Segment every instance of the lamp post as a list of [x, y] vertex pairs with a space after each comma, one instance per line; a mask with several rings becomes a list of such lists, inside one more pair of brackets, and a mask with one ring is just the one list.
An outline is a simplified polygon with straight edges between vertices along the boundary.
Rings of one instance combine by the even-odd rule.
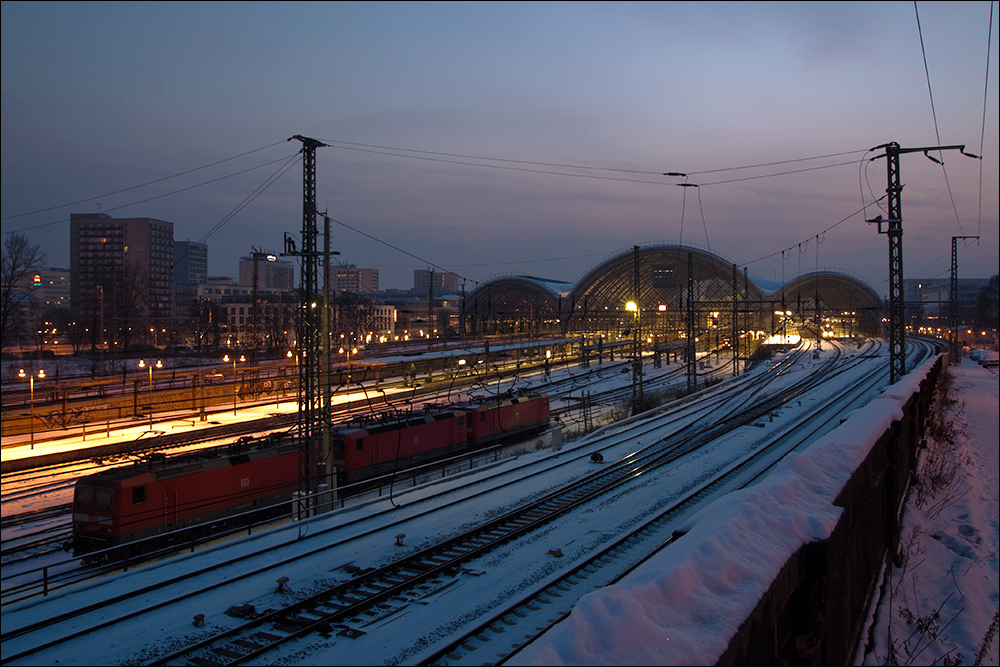
[[640, 315], [638, 306], [636, 302], [631, 301], [626, 304], [625, 309], [633, 313], [633, 324], [632, 328], [633, 340], [633, 380], [632, 395], [633, 415], [639, 411], [644, 400], [641, 377], [642, 371], [642, 364], [639, 340]]
[[[33, 449], [34, 443], [34, 432], [33, 387], [35, 375], [32, 368], [32, 372], [26, 373], [24, 369], [19, 369], [18, 377], [22, 379], [26, 377], [29, 379], [30, 393], [30, 443], [31, 449]], [[46, 377], [44, 369], [39, 369], [38, 374], [38, 378], [41, 380]]]
[[[237, 416], [237, 383], [238, 385], [236, 365], [237, 360], [234, 354], [232, 359], [234, 374], [234, 387], [233, 391], [234, 401], [234, 416]], [[223, 358], [223, 361], [227, 363], [231, 360], [227, 353]], [[239, 362], [245, 362], [246, 360], [244, 355], [240, 355]]]
[[157, 360], [154, 364], [151, 359], [149, 364], [146, 364], [145, 360], [139, 360], [138, 365], [140, 369], [148, 367], [149, 381], [149, 426], [151, 431], [153, 427], [153, 387], [152, 374], [154, 365], [158, 369], [163, 367], [162, 360]]
[[352, 353], [357, 353], [357, 347], [352, 348], [349, 344], [345, 346], [340, 348], [339, 351], [341, 354], [346, 352], [347, 372], [347, 381], [348, 391], [352, 380], [352, 375], [350, 358]]

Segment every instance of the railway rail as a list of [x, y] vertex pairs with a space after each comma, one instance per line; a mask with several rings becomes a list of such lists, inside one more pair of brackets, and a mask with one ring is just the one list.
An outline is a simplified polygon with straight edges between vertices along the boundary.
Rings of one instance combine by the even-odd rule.
[[[501, 524], [515, 527], [519, 524], [539, 526], [552, 522], [561, 513], [572, 511], [574, 504], [573, 495], [564, 495], [564, 505], [560, 508], [555, 498], [546, 498], [544, 503], [541, 499], [536, 501], [533, 506], [520, 509], [521, 513], [518, 518], [512, 514], [493, 521], [477, 528], [477, 533], [473, 536], [466, 536], [461, 544], [472, 545], [463, 547], [453, 539], [441, 545], [436, 545], [425, 552], [412, 553], [405, 561], [406, 565], [402, 571], [409, 571], [405, 567], [423, 567], [423, 573], [434, 570], [434, 579], [423, 578], [418, 581], [411, 581], [411, 586], [416, 586], [411, 594], [405, 594], [404, 588], [394, 588], [398, 596], [412, 601], [417, 596], [425, 596], [431, 591], [442, 590], [436, 586], [450, 585], [454, 580], [455, 576], [470, 576], [469, 572], [465, 571], [463, 563], [467, 563], [476, 553], [483, 553], [484, 545], [492, 544], [494, 548], [514, 538], [510, 537], [505, 537], [503, 532], [498, 532]], [[616, 438], [622, 441], [639, 438], [644, 429], [649, 433], [654, 433], [658, 429], [665, 429], [664, 422], [673, 420], [673, 425], [665, 428], [693, 430], [705, 430], [705, 425], [720, 421], [718, 416], [717, 411], [726, 409], [723, 401], [719, 401], [712, 407], [703, 407], [699, 417], [688, 414], [684, 415], [671, 413], [675, 408], [659, 410], [659, 421], [652, 416], [644, 415], [634, 420], [634, 423], [609, 438]], [[303, 618], [313, 618], [315, 622], [303, 627], [313, 628], [308, 632], [316, 631], [327, 632], [339, 624], [345, 626], [336, 631], [345, 631], [348, 635], [356, 631], [364, 631], [357, 627], [353, 630], [348, 630], [351, 626], [350, 618], [359, 618], [360, 607], [329, 608], [324, 601], [323, 606], [325, 610], [321, 616], [311, 615], [305, 612], [305, 605], [288, 613], [295, 616], [285, 616], [286, 622], [282, 624], [286, 627], [293, 627], [295, 623], [301, 624]], [[607, 485], [624, 483], [624, 479], [633, 479], [635, 474], [634, 468], [640, 464], [637, 458], [611, 465], [605, 466], [600, 475], [580, 482], [580, 489], [588, 488], [592, 490]], [[363, 573], [363, 577], [355, 577], [347, 581], [340, 582], [337, 586], [342, 586], [341, 593], [347, 591], [349, 586], [357, 586], [359, 582], [376, 582], [374, 570], [371, 574], [367, 572]], [[757, 406], [756, 414], [746, 410], [742, 416], [744, 421], [757, 419], [764, 415], [767, 411], [777, 409], [773, 404], [762, 402]], [[650, 460], [641, 464], [645, 469], [652, 470], [658, 466], [655, 462], [659, 457], [661, 467], [667, 455], [663, 450], [655, 453], [646, 453]], [[22, 634], [29, 634], [36, 630], [25, 627], [4, 636], [3, 640], [6, 642]], [[380, 594], [386, 591], [374, 590], [368, 604], [377, 607], [383, 603]], [[222, 647], [227, 651], [233, 651], [242, 656], [248, 655], [247, 646], [236, 644], [240, 648]], [[718, 423], [716, 427], [723, 432], [736, 427], [734, 421]], [[243, 642], [261, 644], [261, 638], [252, 635], [244, 635]], [[555, 512], [546, 519], [544, 514], [537, 517], [529, 513], [539, 511], [544, 507], [548, 507], [550, 513]], [[623, 476], [619, 482], [611, 482], [608, 475], [616, 470]], [[325, 591], [326, 600], [335, 600], [340, 593]], [[251, 622], [247, 632], [256, 633], [261, 624], [255, 624]], [[658, 438], [658, 450], [666, 446], [664, 438]], [[175, 594], [170, 599], [183, 599], [187, 594]], [[191, 591], [189, 595], [194, 597], [204, 591]], [[673, 456], [680, 456], [681, 449], [674, 449]], [[611, 446], [611, 442], [605, 442], [600, 446], [605, 447]], [[273, 625], [266, 633], [275, 634]], [[397, 574], [384, 581], [389, 581], [402, 575]], [[756, 384], [758, 391], [763, 384], [758, 380]], [[402, 586], [404, 581], [400, 580], [393, 586]], [[738, 392], [745, 393], [746, 387], [741, 387]], [[233, 563], [222, 563], [218, 567], [224, 567]], [[581, 453], [578, 458], [584, 458], [588, 453]], [[344, 614], [344, 609], [351, 609], [350, 613]], [[384, 530], [386, 526], [380, 525], [378, 530]], [[360, 597], [354, 604], [362, 604]], [[442, 561], [436, 565], [429, 565], [437, 561]], [[164, 587], [172, 582], [163, 582]], [[343, 607], [335, 602], [334, 607]], [[675, 448], [681, 448], [680, 444], [675, 444]], [[196, 650], [207, 650], [207, 646]], [[337, 591], [336, 585], [330, 591]], [[428, 586], [431, 588], [420, 588], [420, 586]], [[148, 609], [141, 613], [150, 613]], [[54, 624], [60, 619], [53, 619]], [[63, 640], [72, 636], [68, 634]], [[187, 575], [198, 574], [188, 572]], [[612, 485], [604, 488], [614, 488]], [[328, 543], [324, 548], [330, 548]], [[383, 589], [385, 584], [379, 584]], [[43, 646], [36, 650], [43, 650]], [[656, 420], [656, 424], [650, 423]], [[404, 517], [399, 521], [405, 521]], [[354, 588], [355, 594], [358, 589]], [[298, 630], [304, 629], [300, 626]], [[559, 465], [567, 462], [563, 461]], [[89, 610], [79, 610], [84, 612]]]
[[[59, 476], [61, 470], [70, 470], [76, 476], [130, 459], [134, 460], [148, 453], [188, 447], [222, 438], [255, 433], [289, 425], [284, 415], [195, 431], [186, 437], [179, 434], [151, 437], [136, 442], [98, 450], [103, 454], [90, 457], [91, 466], [74, 461], [46, 466], [44, 470], [26, 468], [24, 481], [11, 473], [7, 474], [7, 488], [17, 487], [16, 492], [4, 494], [2, 503], [20, 504], [28, 499], [49, 493], [70, 492], [74, 481], [70, 476], [53, 482], [44, 481]], [[589, 386], [597, 376], [613, 376], [631, 365], [627, 362], [600, 364], [545, 383], [540, 389], [559, 399], [581, 387]], [[51, 531], [43, 527], [36, 531], [37, 539], [33, 541], [23, 534], [3, 553], [7, 563], [16, 557], [21, 562], [59, 552], [48, 547], [56, 542]], [[486, 378], [485, 373], [480, 377], [472, 373], [465, 383], [467, 391], [502, 395], [516, 389], [520, 374], [505, 377], [498, 372], [496, 380]], [[678, 386], [686, 381], [683, 367], [657, 374], [647, 381], [648, 390], [652, 392]], [[615, 388], [587, 395], [591, 405], [613, 405], [627, 397], [628, 388]], [[455, 382], [450, 382], [447, 393], [440, 386], [424, 388], [421, 398], [438, 399], [452, 395]], [[554, 419], [558, 424], [563, 418], [570, 418], [577, 408], [566, 406], [552, 410]], [[373, 405], [362, 408], [347, 408], [338, 412], [341, 419], [370, 411]], [[700, 374], [703, 378], [719, 370], [709, 370]], [[412, 401], [418, 395], [416, 387], [408, 400]], [[25, 514], [22, 523], [30, 519], [31, 514]], [[89, 453], [82, 450], [79, 457]], [[10, 521], [5, 527], [16, 525]], [[59, 525], [60, 534], [65, 533]]]
[[[763, 438], [743, 457], [727, 469], [716, 472], [680, 497], [671, 499], [666, 508], [582, 562], [547, 580], [448, 641], [421, 656], [415, 663], [424, 666], [502, 664], [569, 615], [575, 603], [586, 593], [615, 583], [675, 542], [682, 535], [672, 530], [684, 513], [714, 488], [738, 489], [753, 484], [787, 454], [812, 441], [821, 430], [872, 392], [888, 377], [887, 369], [875, 369], [860, 382], [829, 398], [834, 405], [818, 405], [793, 424]], [[932, 351], [926, 346], [921, 346], [912, 359], [917, 364]]]

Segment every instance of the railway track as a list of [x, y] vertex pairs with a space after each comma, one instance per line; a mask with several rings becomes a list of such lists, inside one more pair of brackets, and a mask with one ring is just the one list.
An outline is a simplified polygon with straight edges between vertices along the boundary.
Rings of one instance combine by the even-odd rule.
[[[4, 576], [5, 584], [0, 602], [7, 604], [44, 591], [54, 591], [115, 569], [112, 565], [104, 565], [95, 571], [89, 564], [77, 559], [69, 559], [75, 563], [72, 567], [67, 563], [56, 563], [57, 574], [49, 574], [50, 566], [44, 566]], [[546, 385], [545, 390], [579, 386], [582, 381], [592, 380], [603, 373], [613, 376], [618, 374], [617, 365], [610, 364], [600, 369], [594, 369], [560, 381], [556, 387]], [[52, 536], [39, 530], [37, 543], [21, 540], [8, 557], [18, 550], [26, 554], [33, 554], [37, 557], [54, 552], [45, 550], [46, 545], [52, 543]], [[767, 383], [757, 379], [738, 378], [730, 385], [729, 394], [746, 392], [747, 400], [765, 387]], [[776, 377], [803, 355], [797, 351], [765, 372], [764, 377]], [[702, 403], [698, 413], [705, 420], [718, 405], [724, 404], [727, 399], [724, 395], [711, 398]], [[622, 397], [628, 392], [627, 388], [594, 393], [595, 400], [608, 402]], [[194, 548], [205, 540], [199, 539], [155, 552], [154, 557], [162, 557], [172, 550]], [[233, 528], [230, 532], [236, 534], [253, 530], [254, 526]], [[346, 487], [340, 492], [345, 498], [353, 493], [352, 487]], [[134, 567], [136, 562], [125, 561], [124, 568]], [[683, 407], [688, 400], [681, 400], [675, 404]], [[634, 429], [629, 429], [628, 435], [636, 435]], [[757, 385], [751, 390], [747, 389], [752, 384]], [[138, 563], [145, 558], [139, 557]], [[18, 583], [9, 583], [12, 579]]]
[[[237, 664], [250, 661], [260, 661], [262, 656], [274, 656], [297, 637], [313, 633], [339, 640], [343, 638], [357, 637], [390, 620], [404, 608], [412, 609], [421, 606], [421, 602], [432, 603], [435, 597], [443, 595], [457, 584], [480, 575], [474, 568], [474, 560], [517, 539], [500, 532], [496, 522], [506, 519], [516, 528], [519, 520], [512, 513], [477, 527], [480, 533], [451, 539], [410, 553], [398, 563], [388, 563], [371, 568], [349, 568], [337, 573], [338, 581], [336, 585], [310, 596], [320, 613], [310, 613], [308, 603], [296, 608], [289, 607], [248, 618], [243, 636], [234, 633], [216, 638], [215, 643], [185, 648], [186, 655], [192, 655], [191, 650], [204, 652], [196, 655], [202, 660], [210, 660], [217, 664]], [[543, 587], [541, 595], [546, 602], [528, 600], [527, 604], [544, 611], [555, 610], [554, 602], [556, 594], [568, 597], [564, 587], [587, 589], [586, 578], [579, 573], [568, 575], [569, 579]], [[553, 505], [554, 518], [546, 519], [544, 514], [538, 516], [524, 514], [519, 522], [539, 529], [557, 522], [556, 517], [578, 510], [582, 505], [571, 503], [560, 510]], [[648, 429], [645, 433], [654, 433], [650, 415], [641, 415], [620, 434], [621, 441], [644, 438], [642, 429]], [[674, 420], [673, 429], [702, 429], [705, 423], [692, 416], [670, 415], [670, 408], [658, 411], [664, 419]], [[750, 420], [765, 418], [769, 413], [780, 409], [780, 405], [760, 403], [759, 408], [765, 412], [742, 415]], [[32, 630], [25, 628], [3, 635], [4, 644], [23, 634], [31, 634]], [[192, 590], [189, 594], [171, 595], [171, 601], [164, 601], [163, 606], [187, 597], [194, 597], [204, 592]], [[167, 665], [184, 658], [178, 651], [176, 657], [162, 655], [156, 659]], [[326, 533], [327, 544], [314, 550], [317, 555], [342, 543], [328, 543], [332, 533]], [[393, 530], [392, 525], [407, 521], [402, 517], [379, 526], [379, 531]], [[705, 410], [700, 418], [710, 423], [718, 419], [718, 415]], [[523, 508], [526, 512], [543, 507], [550, 498], [536, 498], [535, 508]], [[635, 472], [639, 459], [618, 461]], [[517, 615], [516, 609], [525, 614], [528, 607], [511, 602], [511, 613]], [[661, 438], [656, 441], [658, 449], [669, 449], [668, 439]], [[735, 428], [735, 422], [718, 425], [723, 432]], [[238, 560], [218, 564], [221, 569], [235, 566]], [[472, 660], [482, 662], [483, 653], [480, 649]], [[195, 578], [200, 573], [188, 570], [184, 576]], [[609, 472], [616, 464], [602, 466], [602, 473]], [[72, 639], [72, 633], [63, 633], [64, 637], [56, 642]], [[44, 645], [27, 653], [33, 655], [45, 649]], [[403, 568], [394, 575], [389, 574], [393, 566]], [[664, 468], [650, 463], [649, 472]], [[744, 410], [744, 402], [734, 409], [730, 405], [730, 411]], [[446, 657], [423, 658], [432, 663]], [[408, 573], [415, 576], [408, 583], [403, 575]], [[139, 615], [150, 613], [153, 608], [146, 608]], [[81, 613], [83, 619], [88, 610], [84, 609], [73, 614]], [[94, 631], [97, 626], [89, 625], [86, 632]], [[600, 448], [612, 447], [612, 443], [605, 442]], [[112, 624], [125, 621], [125, 617], [119, 617]], [[264, 569], [275, 572], [276, 564]], [[724, 410], [723, 405], [716, 405], [713, 410]], [[509, 620], [492, 619], [506, 625]], [[361, 593], [371, 594], [367, 599], [360, 597]], [[388, 597], [381, 595], [390, 590], [394, 591]], [[576, 460], [582, 459], [588, 455], [585, 451]], [[603, 496], [607, 496], [615, 486], [611, 486]], [[378, 580], [379, 572], [388, 578]], [[589, 499], [580, 502], [594, 502], [594, 495]], [[385, 517], [400, 513], [389, 511]], [[16, 659], [23, 654], [17, 653], [10, 659]], [[166, 581], [161, 584], [168, 587], [172, 582]], [[479, 633], [486, 633], [486, 629], [479, 627]], [[232, 652], [235, 656], [227, 656], [225, 652]], [[288, 561], [284, 559], [281, 566], [285, 566]], [[598, 484], [596, 476], [591, 482]], [[536, 614], [533, 623], [540, 619]], [[741, 389], [746, 394], [746, 386]], [[455, 653], [452, 646], [449, 652]], [[786, 397], [785, 402], [793, 399]], [[464, 539], [468, 542], [455, 541]]]
[[[4, 494], [2, 503], [19, 505], [28, 500], [50, 494], [60, 494], [59, 499], [69, 496], [76, 477], [87, 474], [91, 471], [130, 460], [135, 460], [148, 453], [189, 447], [200, 443], [211, 442], [211, 438], [230, 437], [265, 431], [276, 426], [288, 427], [286, 419], [268, 418], [247, 423], [213, 428], [192, 433], [187, 437], [177, 434], [150, 438], [126, 447], [116, 446], [114, 455], [92, 456], [87, 461], [63, 463], [7, 474], [6, 488], [17, 487], [14, 492]], [[546, 383], [539, 390], [553, 394], [557, 401], [581, 387], [589, 386], [597, 377], [613, 377], [630, 364], [626, 362], [597, 365]], [[42, 548], [58, 542], [44, 527], [36, 531], [38, 539], [32, 543], [25, 534], [4, 552], [8, 560], [20, 552], [26, 556], [21, 560], [49, 555], [55, 551]], [[670, 372], [658, 374], [646, 382], [650, 392], [675, 386], [685, 378], [683, 367]], [[626, 399], [628, 387], [592, 393], [588, 398], [596, 405], [611, 405]], [[502, 396], [514, 390], [518, 383], [518, 374], [505, 379], [499, 376], [494, 390]], [[452, 394], [450, 385], [447, 394], [439, 387], [425, 389], [423, 397], [435, 399]], [[567, 406], [553, 409], [553, 417], [558, 423], [563, 416], [569, 418], [576, 408]], [[368, 413], [370, 406], [360, 410], [343, 410], [340, 414], [341, 419], [349, 419], [352, 414]], [[491, 391], [493, 383], [480, 380], [473, 384], [481, 391]], [[27, 523], [32, 517], [45, 518], [44, 514], [22, 514], [19, 523]], [[69, 504], [60, 502], [68, 516]], [[5, 528], [16, 525], [13, 520], [4, 524]], [[71, 472], [72, 476], [61, 476], [64, 472]]]
[[[689, 435], [679, 434], [644, 451], [611, 464], [597, 472], [452, 539], [446, 540], [382, 567], [356, 573], [355, 578], [288, 606], [256, 617], [241, 625], [156, 660], [152, 665], [203, 664], [236, 665], [264, 658], [287, 643], [314, 633], [356, 638], [366, 634], [365, 628], [402, 611], [414, 603], [437, 594], [463, 577], [476, 575], [469, 565], [477, 559], [507, 543], [534, 532], [563, 516], [620, 489], [635, 479], [664, 466], [740, 426], [749, 423], [814, 386], [817, 377], [778, 394], [758, 406]], [[582, 574], [599, 570], [604, 563], [620, 560], [627, 545], [629, 551], [658, 532], [649, 521], [641, 529], [603, 551], [565, 577], [512, 607], [509, 614], [489, 621], [446, 650], [453, 655], [459, 646], [473, 652], [473, 638], [480, 646], [490, 641], [526, 609], [567, 593], [569, 586], [586, 580]], [[730, 469], [701, 485], [655, 520], [661, 531], [678, 513], [738, 472]], [[475, 660], [481, 665], [482, 654], [476, 653]]]
[[[425, 572], [435, 569], [435, 567], [429, 567], [428, 564], [434, 561], [443, 561], [438, 565], [442, 565], [442, 569], [436, 569], [433, 575], [436, 579], [422, 579], [419, 581], [411, 581], [409, 585], [417, 587], [412, 589], [416, 593], [404, 595], [403, 588], [395, 588], [396, 594], [406, 598], [413, 598], [414, 595], [427, 595], [429, 591], [435, 591], [440, 590], [437, 586], [452, 585], [448, 582], [454, 581], [456, 576], [471, 576], [469, 573], [462, 570], [462, 562], [468, 562], [468, 559], [474, 557], [474, 554], [483, 552], [484, 545], [492, 544], [494, 548], [506, 541], [510, 541], [513, 537], [505, 537], [503, 533], [490, 531], [498, 531], [500, 527], [496, 520], [491, 524], [486, 524], [480, 527], [479, 532], [471, 536], [467, 536], [462, 539], [467, 540], [464, 544], [472, 546], [459, 546], [458, 542], [453, 541], [449, 544], [435, 545], [436, 551], [428, 551], [419, 555], [415, 554], [406, 562], [409, 564], [403, 564], [399, 566], [416, 567]], [[546, 498], [544, 502], [540, 500], [532, 507], [522, 509], [520, 518], [513, 516], [505, 516], [504, 520], [515, 526], [519, 523], [529, 525], [539, 526], [553, 521], [560, 511], [565, 512], [572, 511], [573, 505], [572, 492], [567, 489], [564, 496], [568, 505], [564, 505], [560, 510], [551, 504], [557, 502], [551, 498]], [[319, 625], [311, 624], [307, 625], [314, 630], [325, 631], [323, 623], [331, 623], [330, 628], [334, 627], [335, 619], [342, 619], [335, 622], [346, 626], [338, 631], [351, 627], [350, 622], [350, 618], [368, 618], [357, 616], [361, 612], [359, 607], [345, 607], [339, 610], [329, 611], [327, 604], [323, 602], [323, 608], [328, 610], [320, 617], [313, 614], [308, 614], [304, 611], [296, 617], [307, 618], [313, 617]], [[638, 420], [617, 437], [624, 441], [639, 437], [639, 433], [643, 428], [651, 431], [655, 428], [648, 424], [648, 418], [644, 415], [642, 419]], [[629, 479], [630, 475], [634, 475], [634, 469], [638, 460], [630, 460], [615, 466], [607, 466], [603, 472], [602, 478], [616, 469], [624, 476], [623, 479]], [[589, 495], [593, 498], [594, 489], [601, 488], [601, 484], [612, 484], [609, 489], [615, 486], [610, 482], [602, 482], [599, 478], [595, 477], [596, 478], [587, 480], [590, 490]], [[690, 425], [698, 419], [689, 415], [686, 419], [679, 417], [675, 418], [679, 420], [676, 426], [671, 428], [684, 428], [684, 424]], [[530, 512], [536, 512], [546, 506], [549, 512], [557, 512], [548, 519], [544, 519], [544, 515], [536, 517], [530, 514]], [[711, 411], [721, 409], [718, 407], [703, 411], [703, 419], [708, 422], [717, 421], [717, 418], [712, 416]], [[359, 582], [354, 579], [342, 582], [338, 586], [346, 587], [339, 590], [343, 593], [349, 589], [347, 587], [356, 586]], [[383, 604], [377, 590], [369, 600], [369, 604], [377, 607], [379, 604]], [[658, 466], [652, 462], [656, 457], [660, 457], [662, 466], [663, 457], [666, 455], [662, 452], [661, 451], [647, 463], [642, 464], [652, 469]], [[255, 638], [255, 634], [247, 635], [245, 634], [242, 641], [260, 644], [260, 636]], [[336, 598], [339, 593], [327, 591], [323, 594], [326, 600], [331, 600]], [[734, 422], [731, 422], [717, 426], [724, 431], [734, 427]], [[238, 651], [242, 656], [246, 654], [246, 646], [242, 646], [240, 649], [226, 648], [227, 651]], [[262, 627], [260, 623], [255, 624], [251, 623], [252, 627], [247, 628], [247, 632], [256, 632], [254, 628]], [[184, 594], [175, 594], [171, 596], [172, 600], [183, 599]], [[377, 576], [373, 573], [361, 581], [377, 581], [371, 577]], [[753, 419], [757, 417], [746, 414], [743, 419]], [[346, 615], [342, 613], [346, 609], [351, 609], [351, 613]], [[194, 576], [198, 573], [189, 571], [186, 575]], [[23, 628], [20, 632], [30, 632], [30, 628]], [[680, 457], [680, 450], [675, 450], [674, 455]], [[774, 408], [762, 405], [760, 409], [772, 409]], [[233, 563], [222, 563], [219, 567], [224, 567]], [[14, 636], [10, 635], [4, 638], [6, 642]], [[193, 596], [201, 593], [193, 591], [189, 594]], [[362, 604], [363, 600], [359, 598], [355, 604]], [[404, 581], [398, 581], [397, 585], [402, 586]], [[658, 448], [661, 449], [666, 446], [661, 443]], [[622, 466], [631, 471], [633, 472], [625, 472]], [[398, 574], [394, 576], [390, 576], [390, 579], [401, 576]], [[341, 615], [335, 617], [330, 615], [336, 613]], [[430, 586], [430, 588], [421, 588], [421, 586]], [[585, 453], [580, 455], [581, 458], [587, 455]], [[169, 585], [169, 582], [164, 582], [164, 586]], [[356, 589], [350, 589], [356, 592], [353, 594], [357, 596]], [[302, 619], [292, 622], [300, 623]], [[385, 587], [383, 582], [379, 587]], [[53, 620], [58, 623], [58, 618]], [[607, 442], [604, 446], [610, 446]], [[623, 480], [617, 483], [624, 483]], [[337, 590], [335, 586], [332, 590]], [[148, 609], [143, 613], [148, 613]], [[360, 628], [355, 628], [355, 630], [360, 630]], [[339, 604], [334, 606], [343, 606]], [[348, 631], [349, 634], [354, 631]], [[447, 556], [450, 552], [451, 556]], [[447, 566], [443, 565], [447, 562]], [[260, 619], [252, 619], [255, 621]], [[439, 583], [432, 583], [435, 581]]]
[[[866, 401], [865, 395], [876, 390], [887, 379], [887, 369], [875, 369], [859, 382], [829, 399], [838, 406], [818, 405], [801, 419], [777, 433], [764, 438], [747, 454], [727, 469], [716, 472], [681, 497], [671, 500], [665, 509], [578, 564], [514, 600], [441, 646], [423, 654], [415, 663], [422, 666], [502, 664], [568, 616], [576, 602], [584, 595], [605, 586], [612, 585], [675, 542], [682, 535], [672, 530], [681, 516], [714, 488], [742, 489], [757, 481], [788, 453], [813, 440], [816, 434], [859, 401]], [[916, 365], [932, 351], [924, 348], [913, 356]]]

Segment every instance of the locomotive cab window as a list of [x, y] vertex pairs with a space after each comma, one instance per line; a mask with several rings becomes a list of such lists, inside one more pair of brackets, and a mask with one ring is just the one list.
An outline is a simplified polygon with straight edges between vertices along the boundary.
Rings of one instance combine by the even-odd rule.
[[145, 485], [141, 486], [132, 488], [132, 505], [138, 505], [144, 503], [147, 499], [147, 495], [146, 486]]
[[87, 507], [105, 510], [111, 508], [113, 501], [113, 490], [109, 488], [77, 485], [74, 492], [74, 499], [76, 504], [81, 507]]
[[364, 438], [357, 438], [356, 443], [356, 451], [363, 451], [364, 447]]

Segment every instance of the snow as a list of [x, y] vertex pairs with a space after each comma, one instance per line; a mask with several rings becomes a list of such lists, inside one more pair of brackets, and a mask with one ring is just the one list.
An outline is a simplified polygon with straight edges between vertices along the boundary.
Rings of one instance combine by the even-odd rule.
[[[886, 586], [887, 592], [872, 630], [872, 650], [856, 664], [943, 664], [946, 659], [960, 660], [962, 664], [1000, 665], [996, 633], [998, 602], [998, 563], [997, 559], [1000, 452], [996, 446], [1000, 439], [997, 372], [965, 360], [961, 367], [952, 367], [955, 378], [952, 389], [958, 401], [948, 417], [956, 428], [954, 443], [948, 448], [946, 470], [954, 463], [957, 473], [946, 488], [935, 489], [922, 503], [912, 498], [905, 515], [901, 538], [903, 561], [901, 566], [893, 569]], [[978, 655], [992, 623], [994, 638], [983, 655]]]
[[[717, 500], [687, 521], [683, 538], [618, 583], [584, 596], [566, 620], [517, 655], [513, 663], [538, 665], [715, 664], [784, 563], [803, 544], [829, 536], [841, 511], [831, 502], [877, 438], [900, 412], [900, 401], [909, 396], [928, 366], [909, 374], [802, 454], [789, 455], [782, 466], [760, 483]], [[940, 618], [947, 640], [921, 654], [918, 664], [929, 664], [947, 651], [961, 653], [967, 663], [976, 655], [997, 612], [998, 471], [997, 376], [968, 362], [954, 370], [962, 403], [955, 408], [965, 427], [955, 453], [963, 468], [958, 483], [966, 490], [933, 519], [911, 504], [907, 509], [905, 534], [915, 532], [918, 541], [908, 559], [916, 614], [926, 614], [944, 605]], [[891, 629], [906, 626], [890, 599], [878, 610], [882, 619], [874, 646], [887, 647]], [[998, 664], [997, 642], [991, 643], [982, 664]], [[884, 664], [886, 649], [876, 649], [864, 664]]]
[[[510, 664], [714, 664], [784, 563], [801, 545], [830, 535], [841, 511], [831, 502], [876, 439], [900, 412], [900, 402], [909, 396], [926, 371], [926, 365], [907, 375], [805, 451], [788, 456], [774, 472], [751, 487], [727, 495], [683, 521], [681, 538], [618, 583], [583, 596], [567, 619], [512, 658]], [[912, 501], [906, 512], [903, 544], [912, 545], [905, 565], [893, 571], [888, 589], [897, 595], [883, 600], [871, 628], [873, 651], [857, 658], [856, 664], [886, 664], [887, 647], [896, 640], [900, 665], [907, 659], [901, 642], [912, 633], [902, 608], [920, 618], [940, 609], [941, 637], [930, 647], [911, 642], [910, 653], [922, 651], [913, 662], [923, 665], [962, 653], [964, 664], [972, 663], [997, 612], [998, 470], [998, 396], [996, 371], [967, 362], [956, 368], [954, 420], [961, 428], [952, 454], [961, 471], [950, 487], [917, 508]], [[135, 651], [135, 638], [120, 636], [117, 647], [81, 640], [36, 658], [60, 659], [61, 663], [93, 664], [94, 659], [110, 664]], [[33, 614], [51, 615], [72, 607], [74, 595], [66, 593], [20, 609], [4, 609], [5, 621], [28, 622]], [[119, 578], [122, 585], [135, 587], [153, 583], [162, 575], [156, 570], [195, 567], [195, 558], [141, 569]], [[292, 582], [309, 579], [309, 571], [332, 574], [329, 552], [318, 569], [307, 561], [284, 565], [280, 574], [292, 575]], [[297, 664], [329, 664], [330, 656], [320, 653], [297, 660]], [[420, 531], [426, 536], [448, 530], [448, 519]], [[982, 664], [998, 663], [997, 642], [991, 643]], [[279, 538], [277, 531], [254, 535], [254, 543]], [[255, 601], [260, 592], [250, 585], [240, 601]], [[224, 610], [234, 599], [199, 604]], [[358, 557], [372, 559], [370, 546], [357, 545]], [[375, 505], [344, 513], [344, 520], [357, 513], [375, 511]], [[390, 545], [397, 530], [387, 526], [383, 542]], [[524, 553], [524, 566], [538, 557]], [[412, 536], [420, 534], [413, 525], [405, 531]], [[199, 587], [198, 577], [191, 577], [190, 586]], [[210, 559], [213, 549], [199, 554]], [[147, 620], [172, 626], [171, 621]]]

